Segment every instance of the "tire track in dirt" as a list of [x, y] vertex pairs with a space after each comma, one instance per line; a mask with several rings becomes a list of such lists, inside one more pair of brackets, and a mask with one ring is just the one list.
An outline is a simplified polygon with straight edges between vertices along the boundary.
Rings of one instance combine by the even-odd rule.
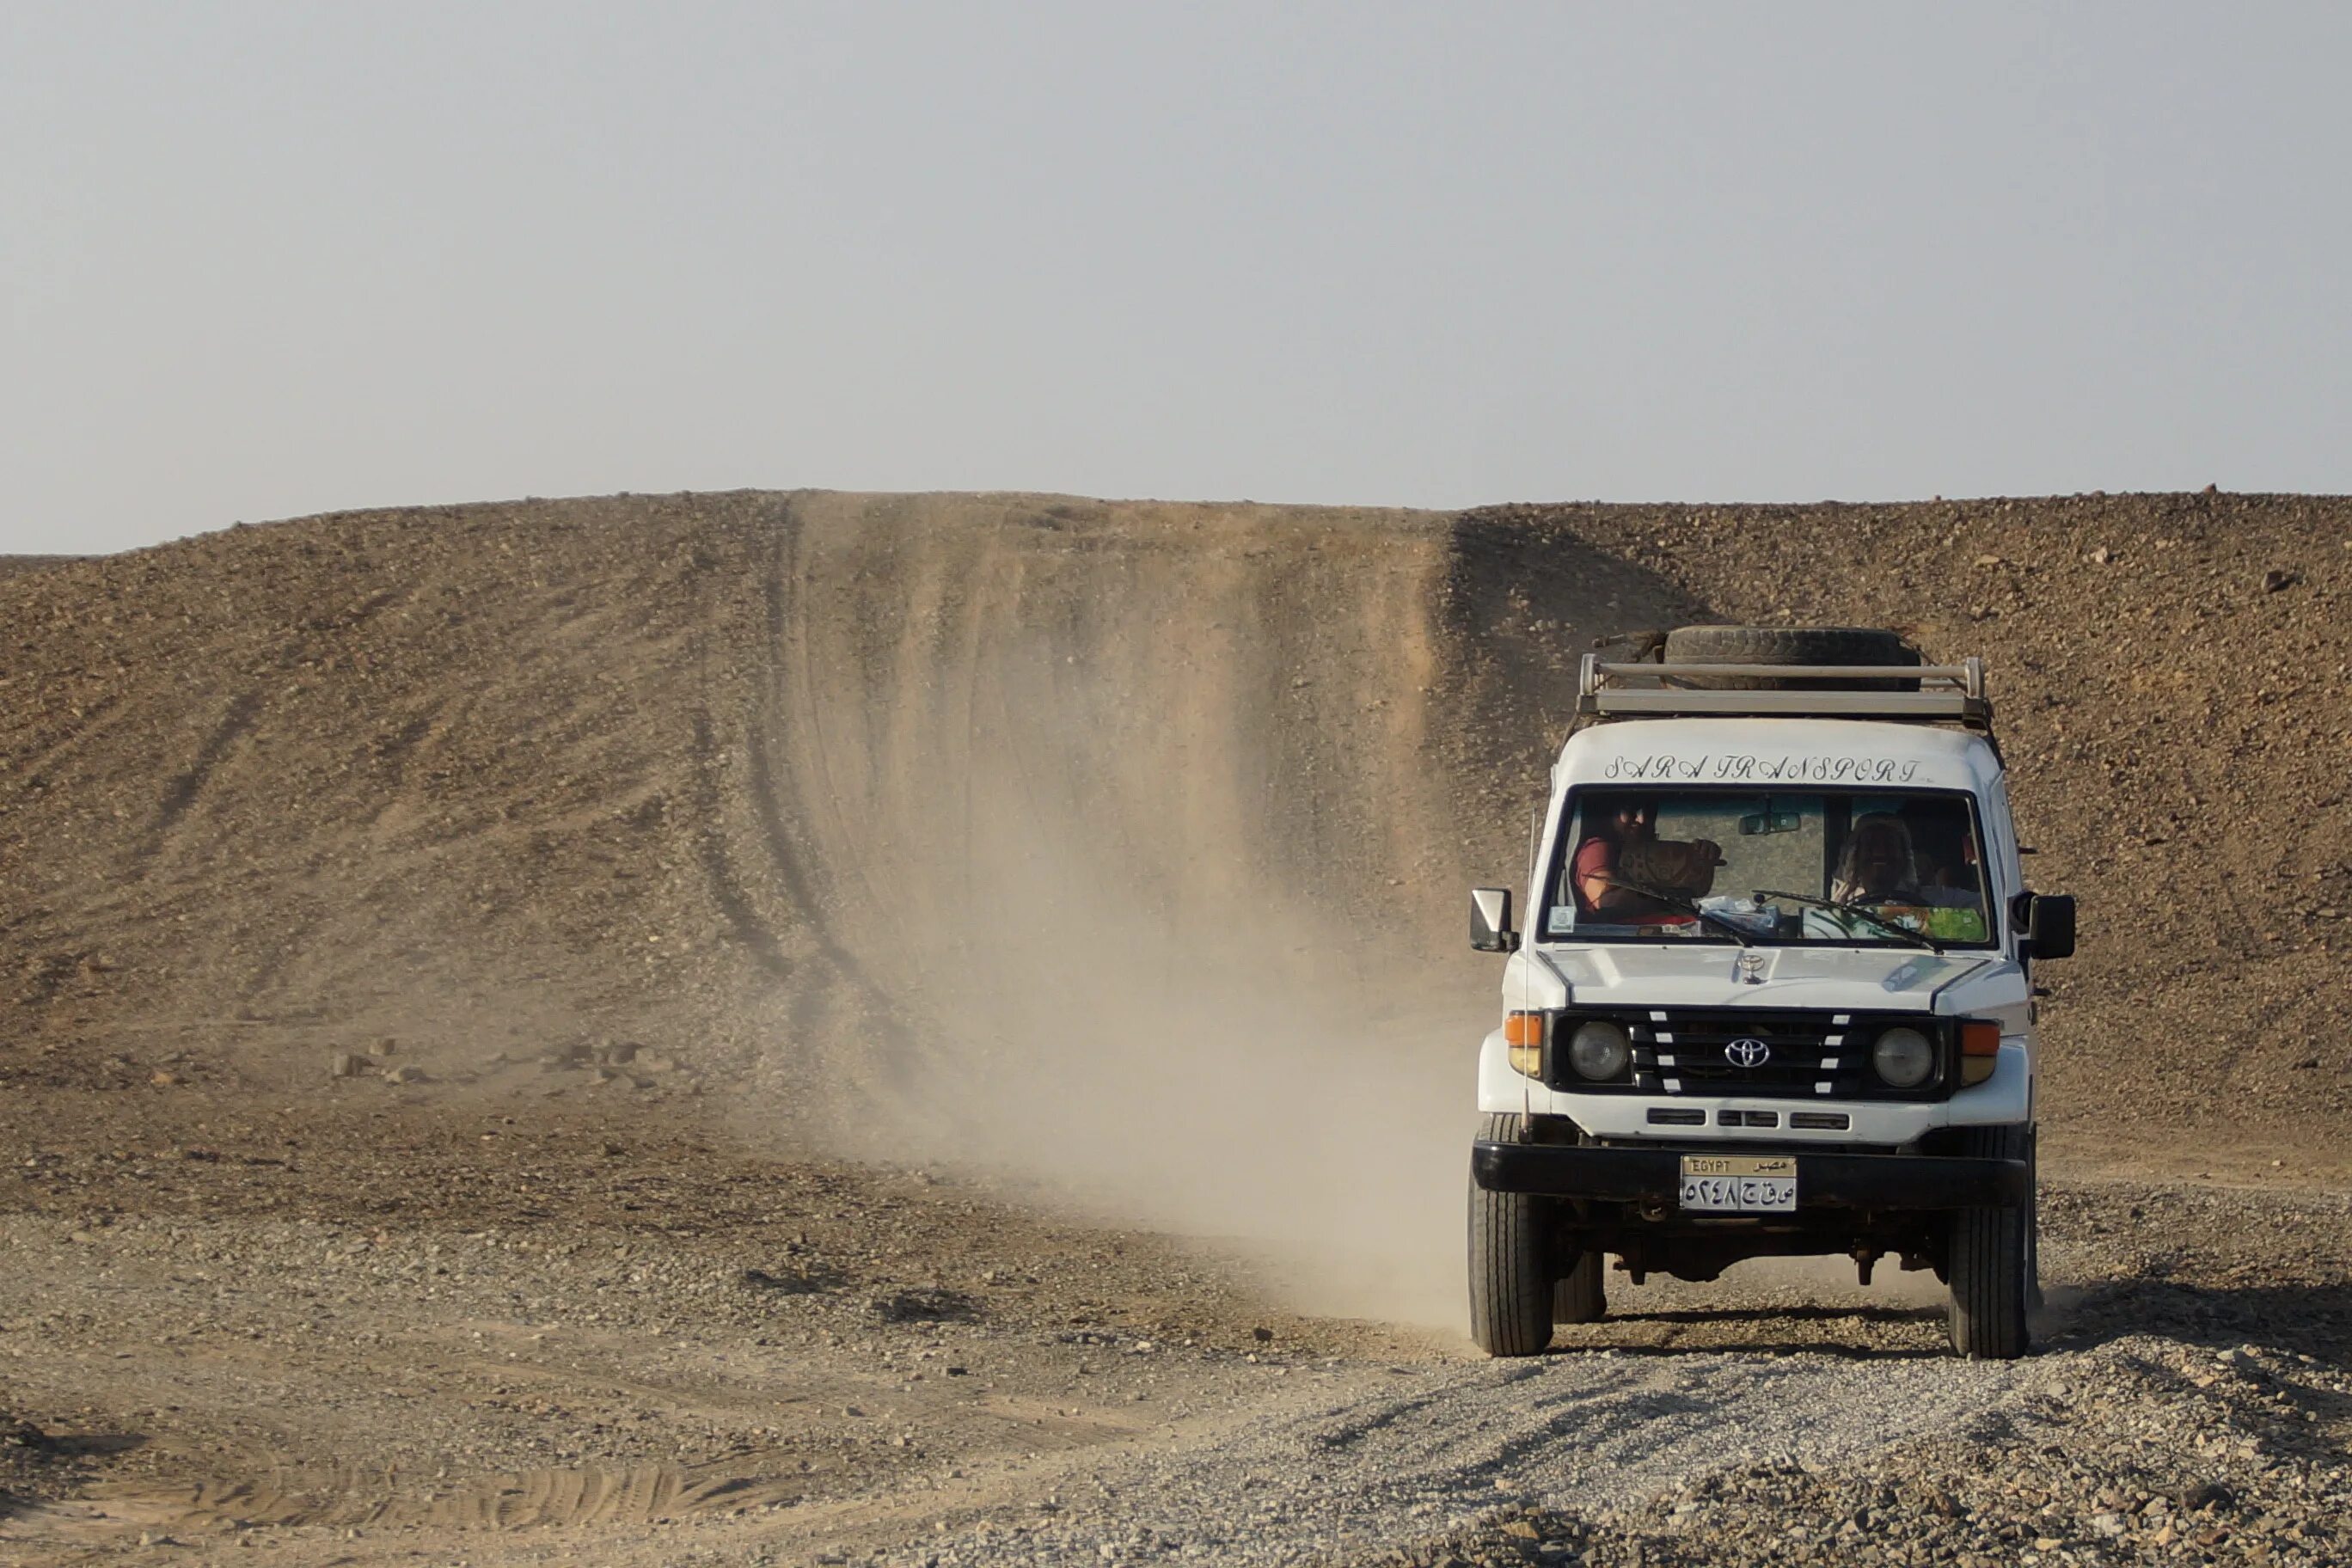
[[[708, 709], [694, 713], [693, 727], [700, 823], [694, 838], [712, 901], [744, 952], [767, 973], [785, 981], [793, 978], [798, 970], [785, 952], [777, 931], [758, 912], [730, 856], [724, 828], [725, 812], [724, 759]], [[748, 748], [756, 757], [759, 743], [754, 740]]]
[[16, 776], [20, 789], [53, 772], [93, 743], [105, 742], [117, 726], [113, 714], [124, 704], [121, 695], [107, 694], [82, 702], [64, 733], [36, 747], [20, 759], [6, 763], [4, 771]]
[[216, 769], [236, 744], [253, 730], [263, 702], [259, 692], [247, 691], [232, 700], [206, 735], [192, 763], [165, 784], [157, 811], [133, 853], [134, 875], [142, 875], [163, 851], [166, 841], [194, 806]]
[[[800, 751], [812, 760], [824, 798], [813, 803], [795, 794], [796, 805], [817, 806], [828, 825], [826, 837], [838, 852], [832, 858], [847, 862], [860, 886], [866, 909], [887, 923], [892, 905], [873, 881], [867, 856], [862, 852], [866, 835], [845, 803], [823, 717], [828, 705], [821, 692], [807, 626], [818, 596], [804, 549], [805, 521], [794, 500], [786, 500], [778, 531], [779, 566], [771, 578], [775, 589], [769, 601], [769, 628], [790, 678], [784, 682], [794, 700], [789, 709], [781, 704], [771, 713], [770, 740], [781, 751]], [[817, 902], [817, 890], [807, 879], [795, 879], [792, 886], [821, 931], [832, 901]], [[782, 850], [781, 864], [796, 867], [780, 811], [774, 818], [780, 827], [771, 853]], [[835, 944], [836, 962], [850, 974], [859, 973], [857, 960]], [[772, 774], [762, 797], [777, 803], [781, 773]], [[794, 813], [795, 819], [809, 819], [815, 813]]]
[[660, 1464], [538, 1468], [471, 1478], [451, 1484], [418, 1484], [383, 1474], [307, 1475], [298, 1468], [262, 1478], [208, 1478], [163, 1485], [143, 1482], [100, 1484], [71, 1501], [21, 1510], [0, 1539], [114, 1541], [133, 1530], [205, 1534], [260, 1527], [440, 1527], [494, 1531], [603, 1525], [644, 1525], [727, 1510], [775, 1507], [799, 1501], [813, 1487], [800, 1472], [770, 1470], [755, 1457], [691, 1467]]
[[387, 737], [380, 739], [372, 745], [373, 758], [384, 778], [373, 810], [366, 816], [365, 825], [373, 829], [403, 805], [412, 763], [448, 726], [450, 703], [436, 700]]
[[798, 912], [828, 983], [803, 986], [793, 998], [787, 1020], [798, 1038], [813, 1041], [833, 1027], [858, 1030], [865, 1051], [888, 1073], [912, 1067], [913, 1037], [889, 993], [870, 976], [862, 962], [835, 933], [832, 917], [839, 903], [802, 843], [803, 825], [811, 821], [807, 803], [793, 783], [793, 768], [777, 763], [804, 740], [823, 763], [823, 742], [813, 703], [795, 713], [791, 697], [813, 689], [804, 635], [800, 626], [810, 596], [798, 554], [802, 523], [795, 494], [779, 498], [761, 521], [772, 537], [762, 584], [762, 663], [752, 732], [746, 741], [749, 802], [764, 860], [792, 910]]

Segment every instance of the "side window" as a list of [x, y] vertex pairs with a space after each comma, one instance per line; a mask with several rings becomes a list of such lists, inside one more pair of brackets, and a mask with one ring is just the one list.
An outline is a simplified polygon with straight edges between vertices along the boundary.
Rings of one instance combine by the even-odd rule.
[[2014, 855], [2019, 837], [2003, 782], [1998, 776], [1980, 799], [1986, 841], [1983, 846], [1985, 889], [1997, 930], [2009, 924], [2005, 900], [2024, 886], [2021, 863]]
[[1576, 851], [1587, 835], [1583, 826], [1584, 811], [1581, 804], [1565, 813], [1555, 858], [1559, 872], [1549, 890], [1546, 934], [1561, 935], [1574, 929], [1576, 902], [1573, 886], [1573, 863]]

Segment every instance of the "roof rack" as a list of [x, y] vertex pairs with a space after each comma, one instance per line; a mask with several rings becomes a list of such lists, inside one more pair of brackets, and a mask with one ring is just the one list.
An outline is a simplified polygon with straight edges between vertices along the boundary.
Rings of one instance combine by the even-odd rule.
[[[1675, 715], [1832, 717], [1957, 722], [1990, 734], [1992, 716], [1980, 658], [1970, 657], [1957, 664], [1911, 667], [1712, 663], [1694, 664], [1604, 662], [1594, 653], [1582, 658], [1576, 714], [1580, 721], [1596, 718]], [[1676, 684], [1726, 677], [1916, 684], [1916, 689], [1708, 689]], [[1641, 686], [1624, 684], [1636, 679], [1654, 683]]]

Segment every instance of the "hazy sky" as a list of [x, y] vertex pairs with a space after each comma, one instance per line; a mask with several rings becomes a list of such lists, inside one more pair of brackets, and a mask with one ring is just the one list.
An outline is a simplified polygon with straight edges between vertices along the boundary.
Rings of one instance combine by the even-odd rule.
[[247, 521], [383, 504], [682, 488], [1037, 489], [1106, 495], [1455, 505], [1509, 499], [1851, 499], [2195, 487], [2344, 491], [2352, 481], [2352, 6], [2233, 5], [1242, 5], [0, 4], [0, 551], [112, 549]]

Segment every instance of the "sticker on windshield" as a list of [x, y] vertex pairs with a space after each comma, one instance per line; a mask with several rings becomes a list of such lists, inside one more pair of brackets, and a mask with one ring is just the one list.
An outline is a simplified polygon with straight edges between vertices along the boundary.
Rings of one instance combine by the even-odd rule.
[[1553, 935], [1566, 934], [1573, 931], [1576, 924], [1576, 914], [1572, 908], [1555, 906], [1549, 910], [1546, 922], [1547, 934]]

